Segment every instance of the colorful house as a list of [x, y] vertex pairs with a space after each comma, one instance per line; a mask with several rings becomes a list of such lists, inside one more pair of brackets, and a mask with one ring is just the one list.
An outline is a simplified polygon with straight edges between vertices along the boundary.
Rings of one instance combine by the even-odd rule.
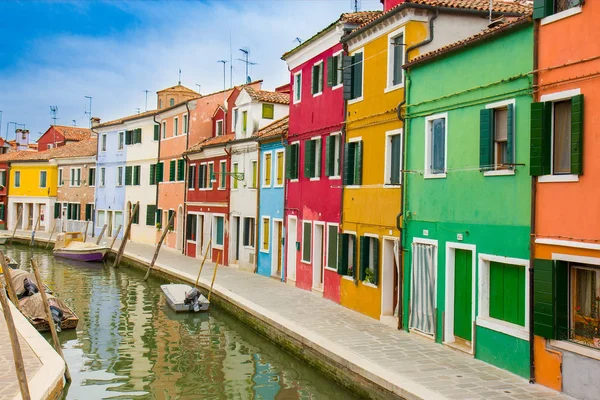
[[344, 118], [344, 107], [342, 75], [342, 63], [343, 49], [340, 40], [342, 35], [380, 14], [380, 12], [359, 12], [342, 14], [339, 19], [317, 34], [282, 56], [289, 68], [292, 88], [287, 154], [286, 206], [285, 220], [287, 236], [286, 260], [286, 281], [306, 290], [312, 290], [336, 302], [340, 302], [340, 276], [337, 272], [338, 260], [338, 235], [342, 197], [341, 178], [342, 129]]
[[[533, 26], [531, 18], [523, 17], [511, 22], [502, 22], [473, 36], [417, 57], [406, 64], [408, 92], [405, 119], [406, 148], [405, 157], [405, 190], [403, 217], [404, 280], [403, 327], [529, 379], [530, 357], [529, 248], [531, 205], [531, 180], [529, 176], [529, 122], [532, 99], [531, 74], [533, 68]], [[461, 71], [460, 79], [456, 79], [456, 71]]]
[[597, 134], [600, 124], [598, 113], [600, 97], [597, 72], [600, 67], [599, 23], [600, 5], [597, 1], [536, 1], [534, 15], [538, 29], [535, 102], [531, 109], [531, 149], [530, 170], [535, 180], [535, 198], [534, 289], [535, 377], [537, 382], [581, 399], [596, 399], [600, 390], [600, 236], [600, 210], [598, 204], [600, 173], [600, 162], [595, 153], [600, 150]]
[[269, 277], [275, 277], [283, 281], [285, 280], [284, 267], [284, 243], [283, 239], [284, 211], [285, 152], [284, 142], [288, 133], [289, 117], [286, 116], [268, 125], [253, 135], [259, 146], [259, 159], [271, 161], [263, 162], [263, 166], [260, 171], [259, 181], [263, 183], [258, 188], [258, 243], [259, 249], [257, 261], [257, 273]]
[[259, 171], [262, 165], [274, 165], [268, 157], [263, 160], [258, 160], [258, 146], [252, 135], [275, 120], [288, 115], [289, 109], [289, 94], [255, 89], [250, 86], [244, 86], [237, 97], [233, 111], [234, 140], [227, 144], [231, 157], [231, 163], [232, 173], [242, 173], [244, 178], [238, 182], [237, 188], [231, 190], [229, 202], [230, 213], [229, 228], [229, 263], [249, 271], [255, 271], [257, 264], [256, 235], [257, 197], [257, 190], [260, 185], [267, 186], [270, 178], [263, 174], [262, 182], [259, 181]]
[[74, 126], [69, 126], [51, 125], [49, 129], [38, 139], [37, 144], [38, 146], [37, 151], [43, 151], [51, 148], [63, 146], [69, 143], [79, 142], [83, 140], [89, 139], [92, 133], [90, 129]]
[[7, 229], [7, 223], [8, 215], [7, 211], [8, 207], [8, 186], [9, 170], [10, 168], [9, 163], [9, 159], [12, 157], [10, 153], [0, 154], [0, 230]]

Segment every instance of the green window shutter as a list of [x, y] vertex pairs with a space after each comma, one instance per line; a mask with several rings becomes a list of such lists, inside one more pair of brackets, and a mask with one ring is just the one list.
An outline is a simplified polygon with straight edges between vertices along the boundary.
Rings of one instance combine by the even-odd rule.
[[151, 185], [155, 185], [156, 183], [156, 164], [150, 164], [149, 183]]
[[169, 164], [169, 181], [171, 182], [175, 181], [176, 175], [176, 162], [175, 160], [171, 160]]
[[163, 182], [164, 178], [164, 162], [158, 162], [156, 166], [156, 183]]
[[[139, 224], [139, 213], [140, 215], [139, 206], [138, 208], [133, 216], [132, 221], [133, 219], [132, 223]], [[132, 212], [134, 207], [135, 206], [132, 206]]]
[[509, 165], [515, 163], [515, 155], [514, 157], [515, 149], [515, 139], [514, 141], [515, 132], [514, 105], [510, 103], [507, 107], [507, 148], [506, 161]]
[[308, 224], [308, 230], [305, 223], [304, 225], [303, 223], [303, 231], [302, 254], [302, 260], [306, 261], [310, 261], [311, 259], [312, 236], [312, 224]]
[[569, 273], [569, 267], [568, 262], [556, 260], [554, 263], [554, 275], [555, 289], [554, 293], [555, 307], [555, 338], [558, 340], [562, 340], [569, 337]]
[[571, 134], [571, 174], [583, 175], [583, 135], [584, 109], [583, 94], [572, 97]]
[[353, 98], [352, 95], [353, 92], [352, 87], [353, 80], [352, 82], [352, 63], [353, 57], [345, 55], [342, 58], [342, 70], [343, 92], [343, 96], [344, 100], [349, 100]]
[[86, 204], [85, 211], [85, 220], [87, 221], [91, 220], [92, 209], [91, 211], [92, 204]]
[[311, 93], [314, 94], [318, 92], [319, 81], [318, 70], [318, 66], [314, 65], [313, 64], [312, 70], [311, 89]]
[[340, 234], [338, 241], [339, 248], [338, 253], [338, 267], [337, 271], [339, 275], [347, 275], [348, 263], [348, 255], [349, 239], [347, 234]]
[[525, 268], [521, 266], [490, 262], [490, 284], [489, 315], [491, 317], [522, 326], [525, 326], [525, 305], [526, 301], [525, 296]]
[[373, 252], [372, 256], [374, 268], [373, 269], [374, 276], [374, 280], [373, 284], [378, 285], [379, 271], [379, 239], [377, 238], [373, 238], [370, 240], [374, 241]]
[[404, 38], [404, 34], [393, 38], [393, 58], [392, 85], [398, 85], [403, 83], [403, 69], [402, 69], [404, 53], [404, 47], [402, 42]]
[[350, 143], [344, 143], [344, 160], [343, 185], [350, 185], [354, 184], [354, 169], [355, 153], [355, 149], [356, 142]]
[[293, 161], [292, 157], [294, 156], [292, 155], [293, 149], [293, 145], [287, 145], [285, 148], [285, 160], [286, 178], [289, 179], [294, 179], [293, 176], [292, 165]]
[[390, 184], [400, 184], [401, 180], [401, 171], [402, 167], [401, 162], [401, 135], [393, 135], [391, 141], [391, 165]]
[[293, 150], [292, 153], [292, 174], [294, 179], [298, 179], [299, 175], [299, 144], [297, 143], [291, 146]]
[[132, 181], [133, 167], [131, 166], [126, 166], [125, 173], [125, 186], [132, 185]]
[[533, 19], [540, 19], [545, 17], [554, 13], [554, 0], [534, 0], [534, 4]]
[[156, 222], [156, 206], [154, 205], [147, 205], [146, 221], [146, 225], [149, 226], [154, 226]]
[[162, 226], [162, 209], [156, 209], [156, 224], [161, 224]]
[[125, 144], [128, 145], [132, 144], [133, 140], [132, 139], [133, 131], [129, 130], [128, 129], [125, 133]]
[[4, 220], [5, 218], [5, 206], [4, 204], [0, 204], [0, 220]]
[[334, 176], [335, 147], [335, 137], [330, 135], [326, 137], [325, 148], [326, 148], [325, 153], [325, 172], [326, 176]]
[[335, 85], [334, 80], [335, 82], [336, 72], [334, 66], [334, 58], [331, 56], [327, 58], [326, 69], [327, 67], [327, 87], [331, 87]]
[[154, 134], [153, 139], [154, 141], [158, 141], [160, 137], [160, 125], [156, 124], [154, 126]]
[[62, 207], [61, 203], [55, 203], [54, 206], [54, 218], [60, 218], [61, 214], [61, 207]]
[[140, 185], [141, 177], [141, 165], [140, 167], [139, 165], [134, 167], [134, 180], [133, 184], [136, 185]]
[[181, 159], [177, 160], [177, 180], [179, 181], [183, 181], [185, 178], [185, 161], [184, 159]]
[[338, 256], [338, 230], [337, 226], [332, 226], [328, 226], [327, 246], [327, 265], [328, 267], [339, 271]]
[[531, 104], [530, 155], [530, 176], [540, 176], [550, 173], [551, 131], [552, 111], [552, 107], [551, 103], [545, 103], [540, 102]]
[[353, 56], [352, 79], [352, 99], [358, 98], [362, 96], [362, 86], [363, 64], [363, 53], [358, 53]]
[[353, 269], [353, 280], [357, 281], [358, 268], [358, 264], [357, 253], [356, 255], [357, 249], [356, 236], [354, 236], [354, 243], [352, 247], [352, 251]]
[[262, 104], [262, 118], [267, 119], [273, 119], [274, 117], [274, 104]]
[[[164, 222], [166, 223], [170, 223], [168, 222], [171, 221], [171, 218], [174, 213], [174, 210], [169, 210], [168, 213], [168, 220]], [[174, 227], [174, 220], [169, 227], [169, 229], [173, 229]]]
[[72, 205], [69, 203], [67, 203], [67, 219], [72, 219]]
[[484, 171], [492, 169], [494, 163], [493, 159], [494, 137], [494, 109], [481, 109], [480, 114], [480, 170]]
[[137, 135], [137, 139], [136, 143], [142, 143], [142, 130], [143, 129], [140, 128], [136, 129]]
[[219, 245], [223, 245], [224, 241], [224, 218], [222, 217], [217, 217], [216, 220], [217, 224], [216, 235], [216, 244]]
[[354, 169], [355, 167], [354, 176], [354, 184], [357, 185], [362, 185], [362, 163], [363, 147], [363, 143], [363, 141], [356, 142], [356, 152]]
[[368, 269], [369, 261], [369, 238], [361, 236], [359, 241], [360, 245], [360, 279], [361, 281], [365, 280], [366, 276], [366, 270]]
[[550, 260], [535, 259], [534, 264], [534, 334], [549, 339], [555, 339], [555, 328], [554, 285], [555, 284], [553, 268], [553, 262]]
[[305, 177], [309, 178], [314, 177], [315, 173], [314, 169], [315, 159], [314, 161], [315, 155], [315, 142], [312, 140], [306, 140], [304, 150], [305, 148], [304, 161], [304, 173]]

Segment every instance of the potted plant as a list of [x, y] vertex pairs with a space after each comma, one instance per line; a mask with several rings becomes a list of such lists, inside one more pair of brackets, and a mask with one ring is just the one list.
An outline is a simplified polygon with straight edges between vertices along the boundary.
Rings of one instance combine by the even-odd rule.
[[597, 296], [594, 301], [591, 311], [590, 315], [584, 315], [581, 311], [581, 306], [576, 306], [575, 310], [577, 314], [580, 318], [580, 326], [576, 333], [582, 335], [587, 339], [591, 339], [594, 347], [600, 349], [600, 296]]
[[375, 276], [373, 270], [369, 268], [368, 267], [365, 271], [365, 277], [363, 281], [364, 282], [372, 284], [375, 284]]
[[156, 226], [157, 230], [160, 230], [162, 228], [162, 224], [159, 222], [155, 224], [157, 225]]

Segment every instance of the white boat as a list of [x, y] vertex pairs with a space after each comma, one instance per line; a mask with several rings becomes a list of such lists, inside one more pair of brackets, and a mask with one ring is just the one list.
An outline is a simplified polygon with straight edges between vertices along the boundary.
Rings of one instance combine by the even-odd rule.
[[210, 303], [197, 289], [185, 284], [166, 284], [160, 286], [165, 295], [167, 302], [172, 309], [177, 312], [190, 312], [208, 311]]
[[95, 243], [85, 242], [82, 232], [68, 232], [66, 233], [60, 233], [57, 238], [53, 252], [55, 256], [57, 256], [87, 262], [97, 262], [102, 261], [109, 248], [105, 246], [96, 245]]

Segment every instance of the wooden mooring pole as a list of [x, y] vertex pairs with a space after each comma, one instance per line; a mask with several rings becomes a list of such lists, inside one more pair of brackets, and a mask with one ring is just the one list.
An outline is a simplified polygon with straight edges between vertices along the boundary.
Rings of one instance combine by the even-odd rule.
[[176, 214], [176, 211], [174, 211], [169, 220], [167, 224], [164, 228], [161, 236], [157, 246], [151, 262], [144, 278], [145, 282], [149, 278], [150, 272], [153, 267], [155, 263], [161, 248], [164, 240], [173, 221]]
[[91, 221], [87, 220], [85, 225], [84, 236], [84, 242], [88, 241], [87, 240], [88, 232], [89, 222]]
[[30, 247], [33, 247], [35, 243], [35, 235], [41, 219], [41, 214], [39, 214], [37, 218], [36, 222], [33, 228], [32, 233], [30, 244]]
[[37, 262], [33, 259], [31, 259], [31, 264], [36, 280], [38, 284], [39, 292], [41, 295], [47, 319], [51, 333], [54, 345], [55, 350], [60, 356], [63, 360], [65, 364], [65, 378], [68, 383], [71, 382], [71, 377], [68, 365], [65, 359], [57, 332], [54, 324], [52, 315], [45, 290], [45, 287], [41, 278], [38, 267]]
[[50, 243], [51, 243], [52, 237], [56, 228], [57, 223], [57, 219], [54, 220], [53, 228], [52, 228], [50, 236], [46, 245], [45, 247], [47, 250]]
[[116, 241], [116, 239], [117, 239], [122, 227], [122, 225], [119, 225], [111, 243], [110, 249], [112, 249], [113, 248]]
[[0, 284], [0, 300], [11, 344], [15, 368], [20, 389], [21, 395], [24, 400], [30, 400], [31, 398], [29, 390], [27, 378], [23, 359], [17, 331], [13, 319], [9, 303], [6, 297], [4, 286]]
[[106, 229], [107, 229], [107, 224], [104, 224], [103, 228], [102, 228], [101, 232], [96, 241], [96, 244], [99, 245], [102, 238], [104, 234]]
[[219, 265], [221, 254], [219, 253], [217, 257], [217, 262], [214, 270], [211, 284], [210, 289], [207, 300], [210, 304], [210, 299], [211, 297], [216, 276], [218, 267]]
[[[23, 214], [23, 208], [21, 208], [18, 214], [17, 218], [10, 241], [10, 245], [12, 245], [14, 237], [15, 237], [16, 231]], [[24, 205], [23, 206], [24, 208]]]
[[206, 249], [200, 269], [194, 287], [195, 289], [198, 285], [198, 284], [201, 274], [204, 265], [210, 248], [211, 248], [212, 238], [211, 238]]
[[139, 202], [137, 202], [134, 207], [131, 213], [126, 230], [125, 230], [123, 239], [120, 245], [120, 247], [114, 262], [113, 267], [118, 267], [120, 262], [128, 240], [130, 232], [134, 217], [137, 214], [139, 206]]
[[0, 265], [2, 268], [3, 274], [5, 278], [5, 282], [8, 292], [10, 299], [18, 310], [21, 311], [19, 302], [16, 293], [12, 284], [12, 275], [11, 277], [12, 272], [6, 261], [4, 254], [1, 250], [0, 253]]

